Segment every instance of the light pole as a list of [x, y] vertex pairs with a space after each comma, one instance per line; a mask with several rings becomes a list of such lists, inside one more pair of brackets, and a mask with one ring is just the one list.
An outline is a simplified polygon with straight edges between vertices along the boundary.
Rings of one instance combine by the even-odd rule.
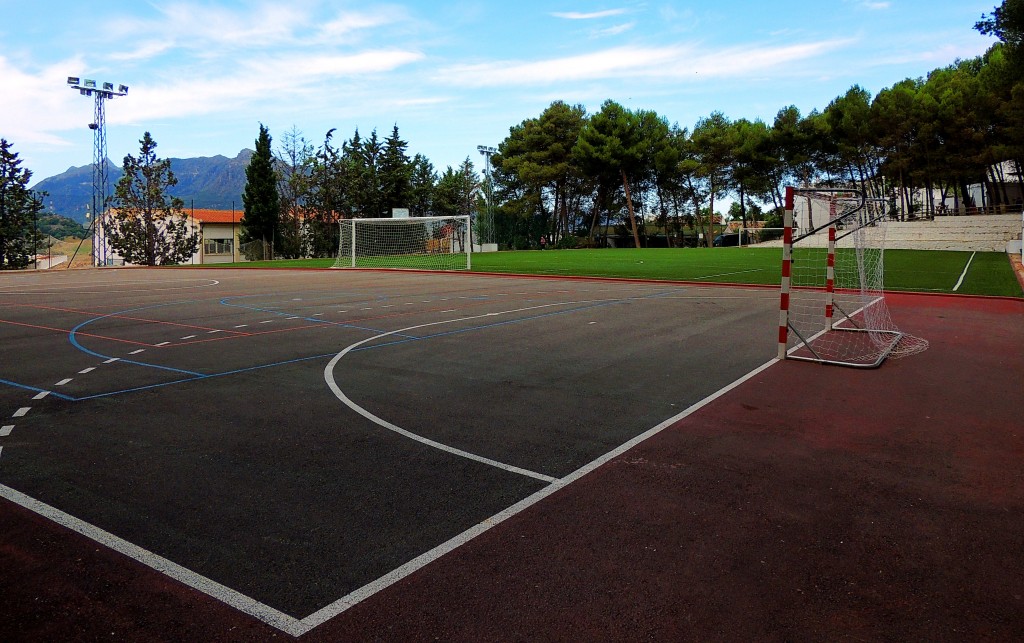
[[79, 91], [81, 95], [94, 98], [94, 120], [88, 127], [94, 131], [94, 141], [92, 179], [92, 208], [94, 229], [93, 252], [96, 265], [106, 264], [105, 230], [104, 232], [107, 192], [107, 168], [106, 164], [107, 150], [105, 118], [105, 101], [115, 97], [126, 96], [129, 87], [121, 83], [115, 91], [113, 83], [103, 82], [98, 86], [95, 80], [68, 76], [67, 81], [68, 86]]
[[494, 217], [492, 201], [493, 201], [493, 193], [491, 175], [491, 156], [497, 152], [496, 148], [489, 146], [480, 145], [476, 148], [485, 157], [485, 177], [486, 183], [485, 190], [487, 210], [487, 228], [488, 234], [487, 243], [495, 243]]

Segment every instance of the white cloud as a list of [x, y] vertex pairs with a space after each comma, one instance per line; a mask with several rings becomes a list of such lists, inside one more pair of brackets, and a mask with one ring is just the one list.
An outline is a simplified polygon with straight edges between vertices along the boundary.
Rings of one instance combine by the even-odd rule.
[[615, 36], [626, 32], [632, 29], [636, 26], [636, 22], [628, 22], [630, 23], [625, 23], [597, 31], [594, 35], [601, 37]]
[[590, 20], [616, 16], [626, 13], [626, 9], [613, 9], [609, 10], [588, 13], [574, 12], [551, 12], [551, 16], [571, 20]]
[[755, 72], [759, 73], [801, 60], [811, 60], [826, 52], [848, 44], [850, 40], [827, 40], [796, 45], [780, 46], [748, 46], [711, 50], [694, 45], [661, 47], [618, 47], [581, 55], [532, 62], [512, 61], [452, 66], [442, 70], [436, 80], [453, 84], [477, 87], [535, 85], [601, 79], [638, 78], [675, 80], [699, 74], [706, 77], [745, 76]]

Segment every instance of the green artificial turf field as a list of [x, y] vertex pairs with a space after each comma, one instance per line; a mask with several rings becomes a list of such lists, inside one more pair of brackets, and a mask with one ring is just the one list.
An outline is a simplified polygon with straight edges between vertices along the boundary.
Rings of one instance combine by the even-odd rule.
[[[589, 276], [717, 283], [774, 285], [781, 281], [781, 248], [601, 249], [587, 250], [508, 251], [472, 254], [473, 272], [528, 274], [562, 276]], [[983, 253], [912, 250], [886, 250], [885, 255], [885, 289], [891, 290], [1024, 297], [1006, 253]], [[230, 264], [234, 266], [328, 268], [335, 262], [332, 258]], [[964, 278], [958, 289], [954, 290], [962, 274]]]

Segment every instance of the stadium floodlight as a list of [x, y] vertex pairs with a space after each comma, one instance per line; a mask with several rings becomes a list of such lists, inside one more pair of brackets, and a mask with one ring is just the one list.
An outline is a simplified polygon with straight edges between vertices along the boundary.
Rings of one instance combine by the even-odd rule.
[[104, 100], [127, 95], [128, 85], [119, 84], [116, 92], [114, 83], [104, 82], [97, 87], [97, 82], [92, 79], [68, 76], [67, 83], [69, 87], [79, 91], [81, 96], [94, 97], [94, 119], [88, 126], [94, 133], [92, 213], [93, 243], [93, 254], [96, 265], [104, 265], [108, 264], [105, 224], [107, 195], [107, 153]]

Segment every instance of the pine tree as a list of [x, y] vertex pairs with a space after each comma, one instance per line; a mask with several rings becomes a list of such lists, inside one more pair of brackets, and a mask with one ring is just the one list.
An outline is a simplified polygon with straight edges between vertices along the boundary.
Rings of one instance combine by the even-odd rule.
[[11, 149], [11, 145], [6, 139], [0, 139], [0, 269], [20, 269], [28, 266], [36, 241], [33, 223], [36, 216], [42, 211], [43, 205], [41, 199], [27, 187], [32, 174], [29, 170], [20, 167], [21, 161]]
[[393, 208], [411, 208], [412, 184], [413, 167], [405, 153], [408, 143], [400, 138], [397, 125], [395, 125], [392, 134], [385, 140], [383, 153], [380, 164], [380, 183], [382, 194], [384, 216], [390, 216]]
[[170, 167], [170, 160], [158, 158], [155, 153], [156, 143], [146, 131], [140, 143], [140, 156], [136, 158], [128, 154], [124, 160], [124, 174], [116, 186], [114, 200], [116, 210], [106, 225], [106, 237], [113, 249], [128, 263], [152, 266], [182, 263], [192, 257], [198, 249], [199, 235], [190, 228], [181, 198], [169, 196], [168, 189], [178, 183]]
[[274, 168], [274, 161], [268, 128], [260, 124], [260, 131], [256, 142], [256, 149], [246, 170], [246, 184], [242, 198], [244, 209], [244, 214], [240, 221], [242, 242], [260, 241], [273, 247], [279, 247], [278, 232], [281, 210], [278, 189], [278, 178]]

